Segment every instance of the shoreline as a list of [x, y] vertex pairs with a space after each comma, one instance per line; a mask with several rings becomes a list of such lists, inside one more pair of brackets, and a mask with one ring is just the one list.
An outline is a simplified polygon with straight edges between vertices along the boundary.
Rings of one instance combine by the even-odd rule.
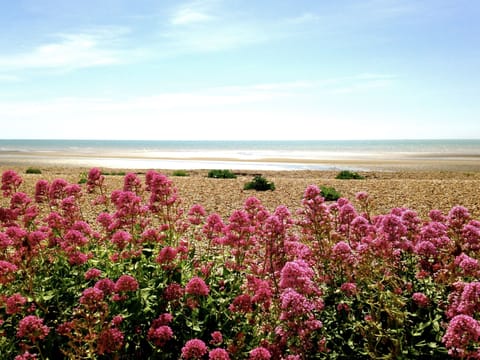
[[49, 153], [6, 151], [0, 151], [0, 166], [4, 167], [13, 166], [53, 167], [57, 166], [74, 168], [85, 167], [101, 167], [115, 169], [152, 169], [156, 168], [176, 170], [181, 169], [187, 170], [216, 169], [247, 170], [298, 171], [304, 170], [311, 171], [345, 170], [364, 171], [455, 171], [480, 172], [480, 155], [474, 154], [432, 154], [389, 156], [348, 156], [333, 158], [272, 157], [251, 158], [192, 156], [185, 157], [159, 156], [149, 156], [145, 154], [119, 154], [111, 153], [99, 154], [75, 152], [53, 152]]

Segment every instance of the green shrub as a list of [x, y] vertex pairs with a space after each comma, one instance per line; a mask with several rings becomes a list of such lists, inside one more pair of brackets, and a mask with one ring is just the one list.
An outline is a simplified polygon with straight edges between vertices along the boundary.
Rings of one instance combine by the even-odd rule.
[[208, 178], [215, 178], [232, 179], [236, 178], [236, 175], [232, 172], [229, 170], [225, 170], [213, 169], [208, 172]]
[[26, 174], [40, 174], [42, 173], [40, 169], [36, 168], [29, 167], [26, 171]]
[[269, 181], [265, 178], [257, 174], [251, 182], [247, 182], [244, 186], [244, 190], [256, 190], [258, 191], [275, 190], [275, 186], [274, 183]]
[[83, 184], [87, 183], [88, 179], [88, 176], [86, 172], [82, 172], [80, 175], [80, 180], [79, 178], [78, 184]]
[[172, 174], [172, 176], [183, 177], [184, 177], [188, 176], [188, 173], [184, 170], [174, 170]]
[[342, 170], [341, 172], [337, 174], [336, 179], [364, 179], [364, 177], [356, 172], [354, 172], [347, 170]]
[[126, 172], [124, 171], [116, 171], [106, 172], [102, 171], [102, 175], [107, 176], [125, 176], [126, 174]]
[[326, 201], [334, 201], [338, 200], [341, 196], [341, 195], [334, 187], [322, 186], [320, 187], [322, 198], [323, 196]]

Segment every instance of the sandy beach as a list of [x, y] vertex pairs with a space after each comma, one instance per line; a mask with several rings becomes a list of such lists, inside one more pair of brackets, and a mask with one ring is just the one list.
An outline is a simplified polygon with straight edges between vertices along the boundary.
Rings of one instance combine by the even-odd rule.
[[[216, 212], [227, 218], [233, 210], [240, 208], [248, 197], [256, 195], [270, 211], [281, 205], [286, 205], [292, 213], [300, 207], [300, 202], [305, 188], [310, 184], [333, 187], [344, 197], [355, 203], [355, 194], [360, 191], [366, 191], [374, 199], [372, 211], [375, 214], [385, 213], [395, 207], [407, 207], [418, 212], [421, 217], [425, 218], [431, 209], [438, 209], [446, 213], [454, 206], [459, 205], [466, 207], [476, 219], [480, 216], [480, 171], [474, 167], [459, 170], [455, 167], [440, 166], [428, 167], [417, 161], [414, 166], [404, 163], [381, 170], [359, 171], [366, 179], [360, 180], [339, 180], [334, 178], [339, 172], [335, 170], [327, 171], [305, 170], [279, 171], [231, 170], [237, 174], [237, 179], [213, 179], [207, 177], [208, 170], [186, 170], [188, 176], [174, 176], [174, 170], [156, 170], [169, 176], [177, 188], [182, 201], [182, 207], [187, 210], [194, 204], [202, 204], [209, 213]], [[35, 167], [41, 170], [42, 174], [26, 174], [27, 164], [0, 164], [0, 172], [13, 168], [25, 179], [20, 190], [33, 196], [35, 184], [39, 179], [46, 179], [50, 181], [56, 178], [63, 178], [72, 183], [78, 183], [83, 173], [88, 172], [89, 168], [85, 167], [43, 165]], [[145, 169], [113, 169], [101, 168], [107, 174], [105, 183], [109, 192], [123, 187], [123, 178], [122, 173], [135, 172], [144, 180]], [[257, 174], [261, 174], [276, 185], [276, 190], [263, 192], [243, 190], [243, 185]], [[380, 162], [376, 164], [383, 169], [386, 165]], [[1, 205], [6, 205], [2, 199]]]

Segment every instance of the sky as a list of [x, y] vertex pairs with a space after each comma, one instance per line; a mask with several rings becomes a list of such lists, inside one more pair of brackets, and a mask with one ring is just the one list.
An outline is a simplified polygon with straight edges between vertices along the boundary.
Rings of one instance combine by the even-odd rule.
[[134, 139], [157, 140], [268, 140], [480, 138], [480, 2], [476, 0], [201, 0], [197, 1], [137, 0], [0, 0], [0, 139]]

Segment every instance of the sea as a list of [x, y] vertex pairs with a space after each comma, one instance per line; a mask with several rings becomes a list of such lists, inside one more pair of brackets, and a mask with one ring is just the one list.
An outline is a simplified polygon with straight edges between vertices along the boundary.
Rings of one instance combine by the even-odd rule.
[[343, 140], [293, 141], [200, 141], [160, 140], [156, 141], [146, 140], [62, 140], [0, 139], [0, 164], [37, 164], [71, 166], [96, 166], [108, 168], [206, 169], [285, 170], [321, 170], [338, 169], [344, 167], [346, 162], [359, 163], [404, 160], [431, 161], [470, 161], [480, 166], [480, 139], [404, 140]]

